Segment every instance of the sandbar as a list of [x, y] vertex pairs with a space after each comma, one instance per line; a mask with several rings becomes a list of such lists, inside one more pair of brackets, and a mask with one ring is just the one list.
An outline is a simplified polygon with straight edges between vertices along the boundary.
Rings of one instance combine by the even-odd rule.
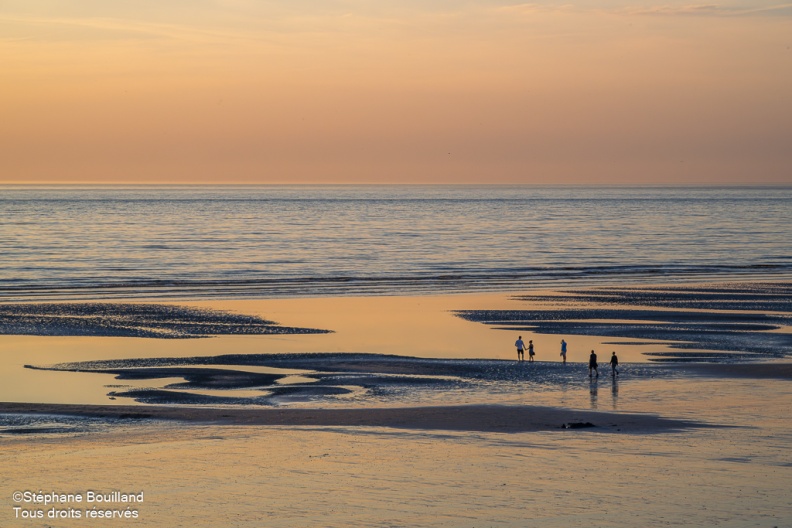
[[318, 409], [296, 408], [279, 409], [257, 408], [219, 408], [156, 406], [119, 406], [18, 403], [0, 403], [0, 414], [36, 414], [78, 416], [114, 420], [138, 420], [147, 419], [175, 421], [198, 424], [274, 426], [379, 427], [405, 429], [513, 433], [573, 429], [612, 433], [660, 433], [695, 427], [712, 427], [713, 425], [700, 422], [663, 418], [653, 414], [613, 413], [538, 406], [483, 405], [428, 406], [422, 407]]
[[792, 363], [752, 363], [734, 364], [712, 363], [698, 363], [694, 364], [687, 364], [680, 368], [685, 371], [709, 377], [732, 378], [771, 379], [792, 380]]

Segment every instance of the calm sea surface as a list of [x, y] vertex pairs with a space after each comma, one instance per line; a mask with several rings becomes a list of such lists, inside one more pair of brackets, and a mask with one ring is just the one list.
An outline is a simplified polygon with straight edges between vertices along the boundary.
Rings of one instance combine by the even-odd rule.
[[792, 277], [792, 187], [724, 188], [438, 186], [132, 186], [37, 187], [0, 186], [0, 301], [73, 298], [246, 296], [251, 297], [452, 292], [654, 281]]

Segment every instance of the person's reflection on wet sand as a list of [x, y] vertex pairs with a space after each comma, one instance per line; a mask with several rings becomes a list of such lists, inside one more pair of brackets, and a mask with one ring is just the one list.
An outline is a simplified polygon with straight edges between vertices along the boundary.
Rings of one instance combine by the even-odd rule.
[[618, 380], [615, 376], [612, 381], [612, 386], [611, 390], [612, 398], [612, 406], [613, 410], [617, 410], [618, 396], [619, 389], [618, 386]]
[[590, 378], [590, 401], [592, 409], [597, 409], [598, 389], [598, 380], [595, 378]]

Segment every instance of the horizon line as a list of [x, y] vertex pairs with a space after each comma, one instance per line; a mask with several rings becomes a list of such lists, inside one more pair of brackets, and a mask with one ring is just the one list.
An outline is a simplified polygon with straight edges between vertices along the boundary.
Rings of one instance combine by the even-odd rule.
[[731, 187], [792, 187], [792, 183], [770, 182], [749, 183], [743, 182], [717, 183], [548, 183], [504, 182], [456, 182], [452, 183], [432, 182], [398, 182], [394, 183], [382, 182], [262, 182], [253, 183], [249, 182], [142, 182], [18, 182], [12, 181], [6, 182], [0, 181], [0, 186], [15, 187], [67, 187], [90, 186], [118, 187], [218, 187], [313, 186], [341, 187], [364, 186], [404, 186], [423, 186], [428, 187], [461, 186], [512, 187], [518, 186], [529, 187], [643, 187], [647, 188], [670, 187], [678, 188]]

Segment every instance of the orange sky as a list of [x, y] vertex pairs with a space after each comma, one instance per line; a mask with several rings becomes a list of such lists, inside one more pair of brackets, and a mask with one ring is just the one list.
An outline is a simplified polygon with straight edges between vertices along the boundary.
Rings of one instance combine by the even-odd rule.
[[494, 0], [356, 1], [164, 0], [108, 1], [91, 0], [3, 0], [0, 11], [0, 182], [193, 183], [477, 183], [792, 183], [792, 5], [753, 0], [745, 3], [697, 4], [619, 0], [521, 3]]

